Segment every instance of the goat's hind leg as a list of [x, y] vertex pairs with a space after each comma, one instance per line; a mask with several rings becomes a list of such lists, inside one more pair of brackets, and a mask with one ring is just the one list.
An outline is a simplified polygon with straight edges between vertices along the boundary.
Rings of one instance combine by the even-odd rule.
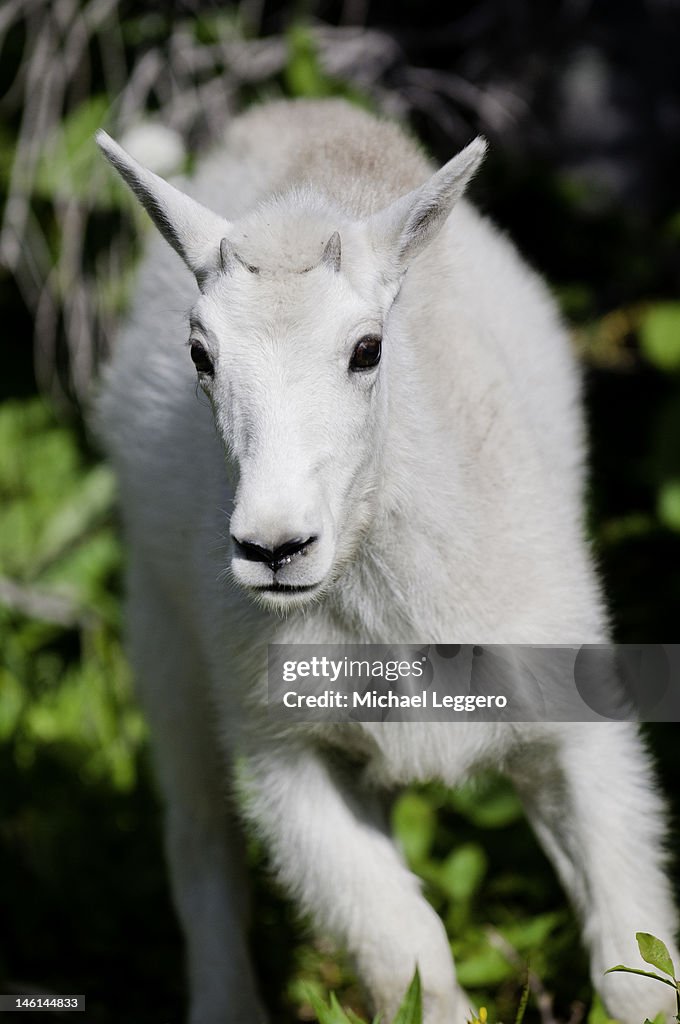
[[213, 735], [205, 692], [206, 676], [201, 660], [168, 601], [157, 587], [133, 572], [130, 582], [128, 630], [132, 658], [142, 702], [151, 728], [151, 742], [157, 778], [165, 806], [164, 830], [166, 852], [174, 900], [186, 940], [190, 991], [190, 1024], [261, 1024], [264, 1018], [257, 998], [245, 941], [246, 887], [242, 869], [240, 831], [229, 810], [230, 784]]

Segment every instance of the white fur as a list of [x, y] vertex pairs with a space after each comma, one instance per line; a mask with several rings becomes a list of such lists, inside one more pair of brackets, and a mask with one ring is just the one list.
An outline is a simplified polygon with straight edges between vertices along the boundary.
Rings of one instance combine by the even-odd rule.
[[[606, 615], [582, 526], [583, 440], [578, 373], [553, 300], [510, 243], [459, 197], [484, 152], [479, 140], [437, 173], [401, 131], [341, 102], [265, 104], [235, 121], [222, 148], [200, 165], [188, 198], [144, 170], [105, 137], [100, 143], [200, 282], [201, 293], [168, 246], [152, 238], [131, 313], [105, 377], [97, 411], [102, 434], [118, 472], [129, 552], [128, 634], [167, 808], [167, 849], [176, 902], [187, 938], [192, 994], [190, 1024], [252, 1024], [263, 1019], [245, 953], [243, 886], [231, 797], [233, 759], [239, 755], [249, 812], [287, 889], [352, 953], [377, 1009], [392, 1014], [417, 962], [423, 978], [427, 1024], [462, 1023], [469, 1003], [457, 987], [446, 934], [383, 825], [380, 790], [434, 777], [452, 786], [486, 764], [513, 777], [537, 832], [583, 919], [594, 983], [615, 1015], [634, 1024], [670, 1004], [662, 987], [640, 978], [601, 973], [616, 962], [638, 962], [634, 932], [649, 930], [673, 945], [676, 920], [662, 864], [663, 813], [635, 727], [627, 724], [398, 724], [284, 728], [269, 720], [264, 706], [266, 645], [273, 642], [585, 643], [607, 640]], [[317, 538], [278, 570], [279, 581], [312, 590], [267, 592], [273, 570], [232, 550], [229, 534], [271, 549], [291, 538]], [[359, 336], [383, 333], [383, 357], [378, 369], [350, 374], [348, 362]], [[214, 375], [197, 382], [186, 343], [190, 328], [214, 360]], [[337, 762], [348, 754], [364, 766], [344, 773]]]

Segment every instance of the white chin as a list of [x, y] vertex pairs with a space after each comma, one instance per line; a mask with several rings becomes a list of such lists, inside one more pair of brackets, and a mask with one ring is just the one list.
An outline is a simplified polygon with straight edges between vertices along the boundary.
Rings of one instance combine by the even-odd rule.
[[302, 605], [315, 598], [321, 591], [323, 581], [310, 584], [273, 583], [266, 585], [253, 585], [247, 586], [248, 593], [260, 603], [267, 607], [280, 609]]

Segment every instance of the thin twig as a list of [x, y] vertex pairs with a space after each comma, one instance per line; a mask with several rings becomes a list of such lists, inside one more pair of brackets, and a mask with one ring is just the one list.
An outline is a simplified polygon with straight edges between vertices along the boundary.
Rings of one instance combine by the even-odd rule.
[[82, 608], [75, 599], [65, 594], [24, 584], [6, 577], [0, 577], [0, 603], [9, 610], [65, 628], [90, 628], [97, 622], [98, 616], [91, 610]]

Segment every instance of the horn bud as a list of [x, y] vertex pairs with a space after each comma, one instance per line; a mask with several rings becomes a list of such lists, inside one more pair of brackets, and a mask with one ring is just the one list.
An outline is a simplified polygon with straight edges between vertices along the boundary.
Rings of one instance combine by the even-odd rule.
[[259, 273], [259, 268], [247, 263], [236, 251], [230, 240], [225, 236], [220, 243], [220, 261], [222, 272], [229, 275], [235, 268], [237, 264], [243, 267], [251, 273]]
[[322, 254], [320, 264], [328, 266], [335, 272], [339, 272], [341, 264], [341, 239], [339, 234], [336, 230], [331, 236], [326, 245]]

